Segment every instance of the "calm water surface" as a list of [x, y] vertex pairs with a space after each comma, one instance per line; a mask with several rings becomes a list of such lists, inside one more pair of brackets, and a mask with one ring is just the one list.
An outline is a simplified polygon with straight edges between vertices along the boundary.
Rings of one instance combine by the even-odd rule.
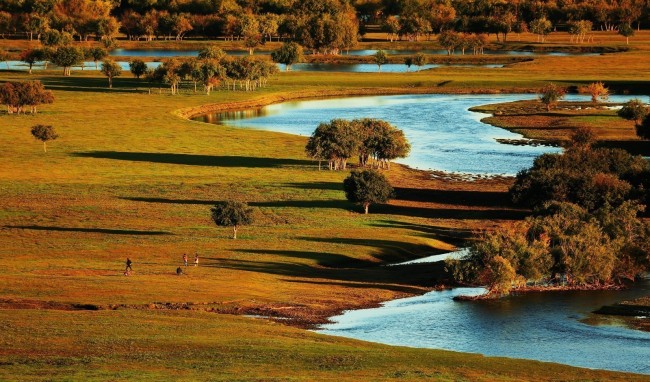
[[[151, 57], [185, 57], [198, 55], [198, 50], [149, 49], [115, 49], [110, 52], [111, 56]], [[542, 55], [565, 56], [593, 56], [600, 55], [596, 53], [543, 52], [521, 51], [503, 50], [486, 50], [483, 54], [490, 55], [504, 55], [527, 56]], [[434, 55], [447, 55], [447, 50], [397, 50], [387, 49], [383, 51], [390, 55], [410, 55], [420, 53]], [[373, 55], [378, 51], [375, 49], [355, 49], [347, 52], [343, 52], [343, 56], [347, 55], [354, 56], [364, 56]], [[225, 50], [230, 55], [238, 56], [249, 55], [248, 50]], [[255, 50], [253, 55], [270, 55], [271, 51], [261, 50]]]
[[[523, 168], [530, 167], [536, 157], [545, 152], [558, 152], [559, 148], [506, 145], [498, 143], [495, 139], [521, 139], [520, 135], [482, 123], [479, 120], [487, 115], [471, 112], [467, 109], [473, 106], [526, 99], [534, 99], [536, 95], [406, 95], [402, 96], [378, 96], [291, 102], [267, 106], [261, 109], [207, 115], [196, 117], [199, 121], [309, 136], [321, 122], [327, 122], [334, 118], [354, 119], [367, 117], [385, 119], [404, 131], [412, 146], [411, 154], [407, 158], [397, 161], [415, 168], [437, 170], [460, 173], [493, 175], [498, 174], [513, 175]], [[613, 96], [611, 102], [622, 102], [632, 97]], [[569, 100], [581, 99], [588, 100], [583, 96], [569, 96]]]
[[616, 291], [561, 292], [527, 294], [491, 301], [454, 302], [452, 298], [458, 295], [478, 295], [485, 291], [481, 288], [460, 288], [439, 292], [431, 292], [422, 296], [391, 301], [379, 308], [351, 311], [332, 318], [333, 323], [321, 326], [321, 333], [393, 345], [443, 349], [488, 355], [556, 362], [575, 366], [650, 374], [650, 333], [629, 329], [623, 326], [621, 322], [611, 321], [606, 325], [595, 326], [581, 322], [583, 318], [591, 317], [590, 312], [606, 305], [650, 294], [650, 281], [645, 280], [629, 290]]

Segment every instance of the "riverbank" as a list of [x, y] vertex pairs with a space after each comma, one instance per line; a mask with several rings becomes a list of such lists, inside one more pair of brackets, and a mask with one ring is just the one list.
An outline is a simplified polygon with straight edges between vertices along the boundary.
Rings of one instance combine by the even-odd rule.
[[593, 313], [601, 315], [618, 316], [625, 317], [629, 325], [639, 330], [650, 332], [650, 296], [646, 296], [640, 298], [611, 305], [604, 306]]

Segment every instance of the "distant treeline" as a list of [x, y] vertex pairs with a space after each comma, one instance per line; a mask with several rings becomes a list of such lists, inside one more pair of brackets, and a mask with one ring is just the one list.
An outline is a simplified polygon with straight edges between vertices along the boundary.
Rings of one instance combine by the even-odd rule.
[[536, 29], [541, 20], [548, 21], [552, 28], [570, 31], [580, 22], [588, 22], [596, 30], [615, 30], [624, 25], [639, 28], [650, 21], [650, 4], [644, 0], [587, 0], [541, 1], [519, 0], [513, 1], [491, 0], [173, 0], [5, 0], [0, 3], [0, 37], [10, 34], [32, 39], [44, 39], [52, 31], [68, 34], [79, 41], [94, 38], [110, 41], [122, 32], [130, 39], [182, 39], [187, 36], [248, 40], [251, 46], [275, 39], [293, 40], [308, 48], [327, 53], [336, 52], [353, 46], [360, 36], [364, 35], [370, 25], [379, 26], [393, 38], [415, 40], [448, 30], [460, 32], [497, 34], [505, 39], [509, 33]]

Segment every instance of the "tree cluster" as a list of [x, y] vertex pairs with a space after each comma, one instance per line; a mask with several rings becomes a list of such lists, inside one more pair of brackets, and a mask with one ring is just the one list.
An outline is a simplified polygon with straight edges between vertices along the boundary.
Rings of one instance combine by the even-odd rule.
[[252, 91], [265, 86], [271, 76], [277, 73], [278, 69], [276, 65], [270, 62], [252, 57], [229, 57], [220, 49], [209, 47], [200, 51], [198, 57], [188, 60], [172, 59], [164, 60], [160, 66], [152, 70], [146, 69], [146, 64], [140, 60], [135, 60], [130, 63], [131, 72], [138, 77], [144, 75], [150, 83], [169, 84], [172, 94], [176, 94], [182, 81], [193, 81], [195, 93], [197, 84], [201, 82], [208, 96], [213, 88], [222, 84], [228, 89], [236, 90], [238, 85], [240, 90]]
[[345, 170], [349, 159], [357, 154], [359, 161], [359, 165], [363, 167], [390, 168], [390, 160], [406, 157], [410, 151], [410, 145], [403, 132], [384, 120], [366, 119], [351, 120], [335, 119], [327, 123], [321, 123], [310, 137], [306, 146], [306, 152], [308, 156], [319, 161], [319, 169], [321, 161], [328, 161], [329, 170]]
[[73, 39], [84, 42], [91, 37], [104, 42], [109, 48], [120, 31], [133, 40], [173, 39], [180, 40], [189, 35], [211, 38], [221, 37], [241, 41], [252, 50], [273, 38], [291, 40], [320, 53], [338, 53], [354, 46], [359, 36], [364, 34], [368, 24], [379, 24], [392, 42], [397, 39], [417, 40], [447, 31], [481, 34], [493, 34], [505, 41], [510, 33], [532, 32], [538, 34], [541, 42], [551, 30], [559, 28], [572, 34], [581, 43], [593, 28], [617, 31], [627, 38], [635, 33], [632, 24], [639, 28], [650, 12], [650, 4], [643, 0], [590, 0], [558, 1], [444, 0], [221, 0], [216, 1], [194, 0], [161, 1], [141, 0], [6, 0], [0, 3], [0, 37], [10, 34], [39, 39], [46, 44], [53, 42], [62, 44]]
[[591, 147], [593, 134], [584, 129], [575, 133], [571, 143], [562, 154], [545, 154], [537, 158], [532, 168], [520, 172], [510, 191], [515, 203], [532, 208], [535, 214], [522, 222], [503, 226], [493, 232], [485, 233], [472, 248], [468, 257], [462, 261], [449, 261], [449, 267], [458, 280], [486, 285], [491, 293], [504, 294], [513, 288], [533, 283], [547, 285], [565, 284], [570, 286], [599, 287], [619, 283], [626, 279], [633, 280], [647, 271], [650, 264], [650, 226], [637, 216], [645, 209], [650, 183], [650, 165], [640, 156], [635, 157], [624, 151]]
[[26, 113], [28, 108], [30, 113], [35, 114], [37, 107], [42, 104], [48, 104], [53, 103], [54, 99], [52, 92], [46, 89], [40, 81], [28, 81], [26, 82], [6, 82], [0, 86], [0, 103], [7, 106], [7, 112], [10, 114], [17, 113], [15, 114]]
[[638, 99], [634, 99], [625, 103], [619, 111], [617, 112], [619, 116], [625, 119], [630, 120], [635, 122], [636, 132], [639, 137], [643, 139], [650, 139], [650, 111], [647, 105]]

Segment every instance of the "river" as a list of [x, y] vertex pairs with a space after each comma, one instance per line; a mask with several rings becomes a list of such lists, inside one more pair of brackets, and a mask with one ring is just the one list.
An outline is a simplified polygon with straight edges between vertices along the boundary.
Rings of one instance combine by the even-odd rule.
[[[318, 332], [325, 334], [334, 335], [392, 345], [441, 349], [482, 354], [553, 362], [582, 367], [650, 374], [650, 333], [629, 329], [618, 320], [589, 314], [602, 306], [650, 294], [650, 281], [646, 280], [636, 284], [632, 289], [620, 291], [585, 291], [530, 293], [496, 300], [457, 302], [451, 299], [458, 295], [477, 295], [484, 292], [484, 288], [456, 288], [451, 290], [431, 292], [421, 296], [387, 302], [378, 308], [350, 311], [338, 316], [331, 318], [332, 324], [323, 325]], [[602, 325], [586, 324], [580, 320], [591, 317]]]
[[[521, 135], [479, 122], [487, 115], [468, 111], [471, 106], [528, 99], [535, 99], [536, 95], [505, 95], [501, 94], [477, 95], [435, 95], [374, 96], [289, 102], [271, 105], [260, 109], [211, 114], [195, 117], [199, 121], [310, 136], [320, 122], [327, 122], [334, 118], [345, 118], [350, 119], [367, 117], [385, 119], [404, 131], [412, 146], [410, 156], [396, 161], [414, 168], [477, 175], [515, 175], [519, 170], [530, 167], [536, 157], [545, 152], [558, 152], [560, 148], [546, 147], [519, 146], [499, 143], [495, 139], [522, 139]], [[623, 102], [634, 97], [624, 96], [611, 96], [611, 102]], [[589, 100], [587, 96], [569, 95], [567, 100]]]

